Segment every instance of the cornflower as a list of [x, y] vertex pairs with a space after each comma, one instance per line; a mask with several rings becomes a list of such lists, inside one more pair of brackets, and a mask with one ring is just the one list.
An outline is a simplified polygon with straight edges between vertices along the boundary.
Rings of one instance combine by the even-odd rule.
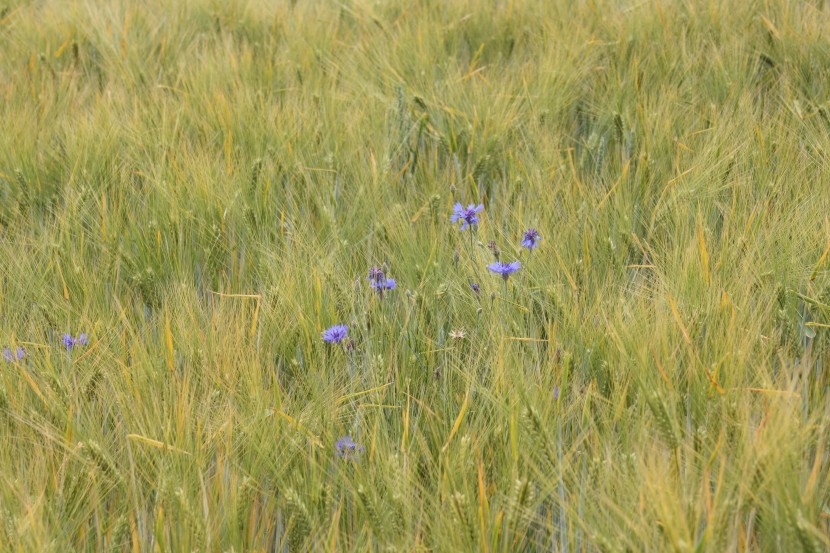
[[347, 338], [348, 326], [343, 324], [335, 325], [329, 328], [322, 332], [322, 337], [325, 342], [330, 343], [340, 343]]
[[355, 443], [350, 435], [339, 438], [335, 445], [335, 454], [340, 457], [346, 460], [355, 460], [358, 458], [359, 454], [363, 452], [364, 448], [363, 446]]
[[530, 228], [524, 233], [522, 243], [521, 241], [522, 246], [527, 248], [531, 252], [538, 244], [538, 242], [542, 239], [538, 232], [535, 228]]
[[515, 261], [511, 263], [494, 262], [486, 267], [493, 272], [501, 275], [505, 282], [506, 282], [511, 274], [519, 270], [521, 266], [519, 261]]
[[394, 290], [396, 287], [396, 281], [392, 278], [387, 278], [384, 271], [378, 267], [372, 267], [369, 271], [369, 275], [370, 287], [378, 292], [379, 295], [382, 299], [384, 290]]
[[86, 333], [82, 333], [79, 337], [72, 337], [69, 333], [62, 335], [62, 344], [66, 347], [67, 351], [71, 351], [72, 348], [77, 345], [88, 345], [89, 341]]
[[22, 360], [26, 356], [26, 352], [23, 347], [19, 347], [12, 351], [9, 347], [3, 349], [3, 357], [7, 363], [16, 362]]
[[479, 222], [479, 217], [476, 215], [483, 210], [483, 204], [475, 205], [470, 203], [465, 209], [461, 203], [456, 203], [454, 206], [454, 211], [451, 217], [451, 222], [455, 223], [460, 220], [462, 222], [460, 230], [464, 230], [469, 226], [471, 227]]

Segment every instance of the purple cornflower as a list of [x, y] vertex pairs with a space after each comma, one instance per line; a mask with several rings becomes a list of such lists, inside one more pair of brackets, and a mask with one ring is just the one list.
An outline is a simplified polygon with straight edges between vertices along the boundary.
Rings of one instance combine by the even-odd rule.
[[339, 343], [347, 338], [348, 326], [343, 324], [339, 325], [335, 325], [327, 329], [322, 333], [322, 337], [325, 342], [330, 343]]
[[3, 355], [6, 362], [9, 363], [19, 361], [23, 359], [26, 355], [26, 351], [23, 347], [19, 347], [14, 351], [7, 347], [3, 351]]
[[335, 445], [335, 452], [337, 456], [347, 460], [357, 459], [359, 454], [364, 451], [364, 447], [355, 443], [349, 435], [339, 438]]
[[369, 280], [372, 282], [379, 283], [385, 280], [385, 274], [383, 270], [379, 267], [372, 267], [369, 271]]
[[504, 280], [507, 281], [510, 274], [518, 271], [521, 266], [519, 261], [515, 261], [511, 263], [494, 262], [486, 267], [493, 272], [501, 275]]
[[553, 390], [553, 394], [554, 400], [558, 400], [560, 396], [560, 390], [559, 386], [555, 386]]
[[456, 203], [454, 206], [454, 211], [451, 217], [451, 222], [454, 223], [460, 220], [463, 221], [459, 230], [464, 230], [469, 226], [475, 225], [480, 221], [476, 214], [483, 210], [483, 203], [477, 206], [473, 204], [469, 204], [466, 209], [465, 209], [461, 203]]
[[73, 338], [69, 333], [63, 335], [62, 339], [62, 343], [66, 348], [68, 352], [76, 345], [88, 345], [88, 341], [87, 334], [83, 332], [80, 336]]
[[378, 292], [382, 299], [384, 290], [394, 290], [396, 287], [396, 281], [392, 278], [387, 278], [384, 271], [378, 267], [374, 267], [369, 270], [370, 287]]
[[479, 295], [480, 293], [480, 287], [478, 283], [470, 283], [470, 286], [473, 291], [476, 295]]
[[384, 290], [394, 290], [396, 287], [396, 283], [395, 279], [389, 278], [379, 282], [371, 281], [370, 287], [381, 292]]
[[538, 245], [538, 243], [541, 239], [541, 237], [536, 229], [530, 228], [524, 233], [522, 243], [521, 241], [522, 246], [528, 248], [528, 250], [532, 251], [532, 249]]

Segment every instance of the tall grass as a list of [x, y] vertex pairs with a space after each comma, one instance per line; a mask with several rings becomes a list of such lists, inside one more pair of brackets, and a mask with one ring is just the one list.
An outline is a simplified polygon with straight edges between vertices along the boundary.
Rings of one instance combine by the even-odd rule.
[[[0, 545], [8, 551], [825, 551], [830, 530], [830, 354], [830, 5], [817, 1], [410, 0], [337, 2], [4, 0], [0, 10], [0, 347], [27, 349], [22, 361], [0, 364]], [[470, 233], [449, 222], [454, 202], [484, 204], [481, 223]], [[492, 240], [505, 261], [521, 260], [523, 268], [506, 283], [486, 270]], [[369, 288], [368, 268], [382, 265], [399, 286], [381, 298]], [[349, 324], [350, 346], [325, 345], [319, 333], [337, 323]], [[531, 254], [518, 245], [525, 229], [535, 226], [544, 239]], [[346, 434], [365, 448], [340, 458], [334, 443]], [[83, 333], [91, 343], [66, 350], [60, 335]]]

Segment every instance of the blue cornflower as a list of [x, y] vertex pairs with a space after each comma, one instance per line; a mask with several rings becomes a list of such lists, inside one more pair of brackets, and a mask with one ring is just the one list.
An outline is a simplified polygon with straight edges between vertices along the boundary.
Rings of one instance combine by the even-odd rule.
[[322, 333], [322, 337], [325, 342], [330, 343], [339, 343], [347, 338], [348, 326], [343, 324], [339, 325], [335, 325], [327, 329]]
[[357, 459], [358, 455], [364, 451], [364, 447], [355, 443], [349, 435], [339, 438], [335, 445], [335, 452], [337, 456], [347, 460]]
[[473, 291], [476, 295], [479, 295], [480, 293], [480, 287], [478, 283], [470, 283], [470, 286]]
[[62, 343], [66, 348], [68, 352], [76, 345], [88, 345], [88, 338], [86, 333], [82, 333], [80, 336], [73, 338], [69, 333], [63, 335], [62, 339]]
[[23, 359], [26, 355], [26, 350], [22, 347], [18, 347], [14, 352], [9, 347], [3, 349], [3, 356], [6, 362], [9, 363], [19, 361]]
[[369, 269], [369, 279], [371, 288], [377, 291], [382, 298], [384, 290], [394, 290], [396, 287], [396, 281], [392, 278], [387, 278], [383, 270], [377, 266]]
[[521, 266], [519, 261], [515, 261], [511, 263], [494, 262], [486, 267], [493, 272], [501, 275], [504, 280], [507, 281], [509, 275], [519, 270]]
[[388, 278], [382, 281], [371, 281], [370, 286], [380, 292], [384, 290], [394, 290], [396, 287], [396, 283], [395, 279]]
[[532, 251], [532, 249], [538, 245], [538, 243], [541, 239], [541, 237], [536, 229], [530, 228], [524, 233], [522, 243], [521, 241], [522, 246], [528, 248], [528, 250]]
[[463, 230], [470, 226], [477, 224], [480, 221], [476, 214], [483, 210], [483, 203], [477, 206], [473, 204], [469, 204], [466, 209], [465, 209], [461, 203], [456, 203], [454, 206], [454, 211], [451, 217], [451, 222], [454, 223], [460, 220], [463, 221], [459, 230]]
[[372, 267], [369, 271], [369, 280], [373, 282], [382, 282], [385, 278], [385, 274], [383, 270], [379, 267]]

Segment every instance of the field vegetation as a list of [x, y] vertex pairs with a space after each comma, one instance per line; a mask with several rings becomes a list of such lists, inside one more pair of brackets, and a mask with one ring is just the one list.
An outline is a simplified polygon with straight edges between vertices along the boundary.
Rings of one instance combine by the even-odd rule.
[[[112, 0], [0, 0], [0, 349], [0, 549], [19, 552], [116, 551], [348, 551], [621, 552], [828, 551], [830, 537], [830, 4], [817, 0], [348, 0], [336, 1]], [[453, 217], [457, 205], [482, 208]], [[540, 240], [521, 244], [530, 228]]]

